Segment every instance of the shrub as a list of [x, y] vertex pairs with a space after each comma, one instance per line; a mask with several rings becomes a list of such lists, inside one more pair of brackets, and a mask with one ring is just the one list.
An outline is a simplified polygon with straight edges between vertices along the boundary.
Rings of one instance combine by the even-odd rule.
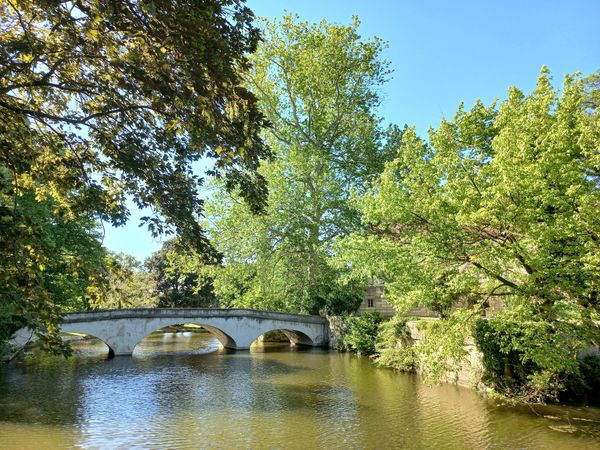
[[399, 316], [395, 316], [387, 321], [380, 323], [375, 348], [377, 355], [375, 359], [378, 365], [391, 368], [402, 371], [415, 371], [415, 357], [414, 350], [410, 341], [410, 333], [407, 326], [408, 318]]
[[520, 402], [543, 402], [547, 400], [570, 399], [582, 399], [588, 396], [591, 386], [597, 386], [600, 381], [600, 362], [592, 355], [579, 360], [574, 355], [583, 350], [589, 341], [580, 331], [577, 326], [566, 322], [535, 320], [521, 321], [500, 315], [490, 320], [478, 320], [475, 325], [473, 334], [478, 348], [483, 354], [482, 362], [484, 367], [483, 381], [501, 397]]
[[375, 353], [375, 344], [379, 328], [379, 324], [383, 321], [383, 316], [378, 312], [367, 312], [359, 316], [348, 316], [348, 325], [346, 333], [343, 337], [344, 347], [348, 350], [364, 355], [370, 355]]
[[579, 372], [568, 376], [564, 381], [565, 389], [559, 396], [559, 401], [580, 402], [584, 401], [596, 405], [600, 404], [600, 354], [596, 352], [584, 356], [578, 360], [579, 366]]

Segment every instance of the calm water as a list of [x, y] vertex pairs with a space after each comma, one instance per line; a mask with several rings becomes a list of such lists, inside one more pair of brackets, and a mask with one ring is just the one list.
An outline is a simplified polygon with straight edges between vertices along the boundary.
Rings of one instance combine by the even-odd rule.
[[103, 360], [103, 346], [81, 346], [84, 356], [66, 360], [32, 354], [22, 360], [0, 365], [0, 447], [4, 449], [101, 448], [274, 448], [309, 449], [315, 448], [410, 449], [584, 449], [600, 448], [600, 409], [579, 407], [508, 408], [485, 399], [470, 390], [449, 385], [430, 386], [416, 377], [376, 368], [365, 358], [321, 350], [297, 350], [285, 345], [257, 346], [250, 351], [234, 353], [218, 350], [218, 342], [206, 333], [156, 333], [139, 345], [134, 356]]

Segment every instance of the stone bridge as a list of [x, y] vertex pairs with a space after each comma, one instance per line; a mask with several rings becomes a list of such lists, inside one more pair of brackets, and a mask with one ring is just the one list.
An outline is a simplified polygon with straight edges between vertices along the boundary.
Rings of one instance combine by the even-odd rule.
[[[249, 349], [251, 343], [264, 333], [275, 330], [281, 330], [293, 344], [313, 346], [325, 346], [328, 338], [328, 322], [324, 317], [242, 309], [184, 308], [155, 308], [153, 309], [130, 309], [95, 311], [66, 314], [62, 321], [62, 332], [70, 332], [83, 333], [100, 339], [108, 345], [110, 355], [131, 355], [136, 345], [146, 336], [157, 330], [170, 325], [189, 323], [200, 325], [215, 336], [225, 348], [243, 350]], [[20, 348], [33, 338], [30, 329], [23, 328], [13, 335], [11, 344]]]

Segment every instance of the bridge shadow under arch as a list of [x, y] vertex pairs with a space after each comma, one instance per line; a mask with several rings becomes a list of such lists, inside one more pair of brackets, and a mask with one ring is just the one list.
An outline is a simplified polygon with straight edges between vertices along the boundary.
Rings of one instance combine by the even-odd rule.
[[263, 345], [266, 343], [281, 343], [288, 342], [292, 346], [305, 346], [310, 347], [314, 346], [314, 341], [306, 334], [297, 330], [280, 328], [276, 328], [265, 332], [255, 338], [252, 345]]
[[[237, 344], [233, 338], [219, 328], [201, 323], [189, 322], [183, 323], [179, 322], [166, 325], [144, 336], [136, 343], [133, 353], [147, 355], [153, 354], [190, 353], [211, 353], [221, 349], [235, 349]], [[207, 340], [205, 335], [209, 335], [212, 339]], [[215, 347], [215, 340], [218, 344]]]
[[68, 341], [71, 345], [71, 347], [76, 355], [86, 357], [97, 357], [105, 355], [107, 359], [113, 358], [115, 355], [113, 348], [105, 340], [100, 337], [83, 332], [71, 331], [61, 333], [62, 341]]
[[[61, 339], [69, 344], [74, 356], [86, 358], [102, 358], [109, 359], [115, 356], [114, 350], [103, 338], [81, 331], [74, 330], [60, 333]], [[23, 343], [21, 350], [26, 352], [41, 348], [39, 347], [39, 339], [31, 335], [30, 339]]]

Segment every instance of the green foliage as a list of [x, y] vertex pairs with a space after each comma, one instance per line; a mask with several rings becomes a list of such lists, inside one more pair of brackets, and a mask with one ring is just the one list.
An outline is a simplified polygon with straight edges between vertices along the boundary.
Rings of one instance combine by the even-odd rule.
[[247, 53], [254, 51], [260, 33], [252, 24], [253, 14], [237, 0], [171, 1], [157, 2], [84, 0], [77, 3], [29, 0], [16, 3], [3, 0], [0, 4], [0, 23], [3, 29], [0, 56], [0, 116], [4, 125], [1, 131], [3, 143], [0, 162], [17, 174], [21, 184], [33, 188], [38, 197], [53, 197], [62, 214], [72, 216], [91, 211], [117, 225], [127, 221], [125, 196], [130, 195], [139, 207], [152, 207], [158, 214], [144, 218], [152, 232], [158, 233], [172, 229], [199, 249], [207, 243], [196, 219], [203, 206], [197, 192], [200, 180], [192, 174], [192, 163], [205, 156], [216, 159], [213, 174], [225, 175], [228, 188], [238, 188], [254, 210], [262, 209], [266, 187], [256, 170], [260, 158], [269, 154], [259, 135], [265, 122], [257, 107], [255, 97], [241, 85], [241, 72], [248, 69]]
[[96, 301], [103, 285], [105, 251], [101, 245], [97, 225], [94, 221], [83, 217], [77, 220], [58, 219], [53, 215], [54, 203], [48, 200], [41, 202], [36, 200], [31, 193], [23, 194], [16, 200], [12, 194], [11, 178], [5, 172], [0, 170], [0, 265], [0, 296], [2, 300], [0, 310], [0, 340], [3, 342], [22, 326], [29, 326], [35, 331], [43, 347], [58, 351], [69, 351], [60, 341], [57, 323], [60, 313], [88, 308]]
[[584, 97], [584, 101], [583, 105], [586, 108], [590, 115], [594, 115], [600, 107], [600, 70], [599, 70], [584, 79], [585, 91]]
[[431, 129], [428, 142], [418, 138], [412, 129], [404, 133], [396, 157], [364, 195], [354, 198], [366, 229], [339, 241], [339, 264], [352, 268], [352, 279], [384, 279], [388, 300], [401, 312], [423, 305], [440, 313], [443, 319], [427, 330], [428, 338], [416, 347], [420, 367], [433, 374], [442, 374], [444, 364], [459, 366], [463, 329], [492, 302], [502, 304], [505, 312], [493, 320], [497, 338], [504, 335], [502, 354], [521, 363], [526, 374], [525, 394], [536, 401], [561, 390], [561, 375], [576, 370], [575, 354], [600, 339], [600, 333], [595, 320], [599, 320], [600, 254], [600, 115], [593, 101], [596, 91], [594, 80], [567, 76], [560, 92], [552, 87], [547, 69], [543, 68], [534, 91], [527, 95], [513, 87], [505, 101], [487, 106], [478, 101], [469, 112], [461, 105], [454, 119], [442, 121], [438, 129]]
[[202, 255], [199, 255], [187, 246], [181, 245], [180, 241], [173, 239], [165, 242], [160, 250], [147, 259], [144, 265], [149, 271], [152, 278], [156, 280], [152, 294], [157, 300], [157, 307], [213, 307], [218, 306], [218, 302], [213, 292], [212, 279], [203, 275]]
[[472, 327], [473, 318], [469, 311], [461, 310], [456, 310], [446, 318], [441, 320], [419, 321], [418, 326], [419, 330], [423, 337], [413, 348], [416, 364], [423, 375], [436, 382], [445, 381], [454, 381], [461, 369], [467, 355], [465, 343]]
[[105, 281], [105, 286], [98, 300], [94, 303], [93, 307], [104, 309], [137, 308], [142, 308], [155, 307], [158, 302], [155, 292], [157, 283], [155, 277], [143, 268], [141, 263], [131, 256], [121, 253], [109, 253], [105, 259], [106, 270], [108, 275]]
[[356, 18], [351, 25], [334, 25], [323, 21], [317, 24], [302, 22], [295, 16], [286, 16], [282, 20], [264, 23], [264, 40], [252, 58], [253, 66], [248, 82], [259, 98], [261, 107], [271, 124], [264, 137], [274, 151], [274, 158], [262, 164], [259, 171], [269, 184], [268, 206], [264, 215], [255, 218], [236, 195], [229, 195], [218, 182], [215, 186], [215, 194], [206, 207], [211, 239], [224, 257], [224, 264], [212, 270], [216, 293], [224, 304], [248, 307], [312, 313], [339, 313], [355, 310], [362, 295], [362, 283], [341, 281], [344, 271], [332, 263], [333, 241], [360, 226], [359, 214], [347, 201], [351, 190], [361, 191], [365, 183], [377, 176], [386, 160], [390, 159], [402, 133], [396, 127], [383, 131], [374, 112], [380, 101], [378, 88], [388, 76], [387, 63], [381, 60], [383, 45], [379, 39], [362, 40], [357, 32], [359, 24]]
[[577, 334], [587, 330], [575, 324], [563, 323], [556, 321], [529, 320], [507, 312], [488, 320], [478, 320], [474, 329], [474, 338], [483, 356], [484, 371], [484, 381], [502, 396], [528, 402], [535, 402], [558, 398], [562, 391], [572, 391], [576, 389], [573, 384], [581, 383], [581, 389], [587, 383], [597, 383], [600, 379], [590, 380], [581, 372], [582, 364], [574, 356], [591, 344], [593, 335], [583, 335]]
[[[528, 324], [498, 320], [480, 320], [476, 323], [474, 337], [478, 347], [482, 354], [482, 361], [485, 369], [483, 381], [490, 386], [498, 393], [507, 397], [517, 398], [525, 400], [535, 400], [541, 393], [535, 385], [535, 381], [531, 376], [543, 369], [536, 361], [526, 357], [521, 349], [528, 349], [536, 345], [543, 345], [543, 341], [537, 342], [532, 342], [541, 337], [540, 332], [544, 333], [551, 330], [545, 330], [536, 323]], [[553, 377], [556, 381], [559, 373], [554, 371]], [[544, 367], [548, 371], [553, 371], [555, 367]], [[534, 329], [528, 329], [532, 324]], [[546, 372], [549, 376], [551, 372]], [[556, 382], [552, 383], [556, 386]]]
[[375, 353], [376, 349], [376, 341], [380, 324], [383, 320], [383, 316], [378, 312], [366, 312], [361, 315], [356, 315], [348, 316], [347, 321], [347, 326], [343, 338], [343, 344], [345, 349], [349, 350], [362, 355], [371, 355]]
[[379, 366], [392, 368], [396, 370], [410, 372], [416, 370], [416, 363], [414, 349], [411, 341], [410, 332], [407, 325], [408, 317], [395, 316], [388, 320], [380, 323], [375, 345], [375, 351], [377, 355], [375, 360]]
[[597, 405], [600, 404], [600, 355], [597, 353], [591, 353], [584, 356], [578, 360], [579, 368], [579, 373], [568, 375], [564, 381], [565, 387], [565, 391], [560, 393], [558, 398], [562, 401], [575, 401], [580, 402], [584, 401], [588, 403]]

